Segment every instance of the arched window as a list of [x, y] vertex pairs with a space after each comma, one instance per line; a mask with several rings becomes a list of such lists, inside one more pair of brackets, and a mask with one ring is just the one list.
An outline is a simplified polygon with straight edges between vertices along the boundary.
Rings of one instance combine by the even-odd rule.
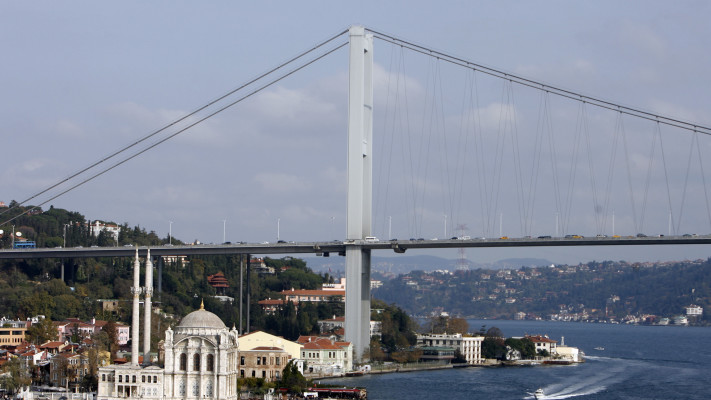
[[207, 362], [206, 369], [208, 372], [212, 372], [214, 369], [214, 355], [210, 354], [208, 354], [207, 357]]
[[179, 369], [182, 371], [186, 371], [187, 369], [187, 355], [184, 353], [183, 352], [180, 356], [180, 365]]
[[196, 371], [200, 371], [200, 354], [194, 354], [193, 359], [193, 370]]

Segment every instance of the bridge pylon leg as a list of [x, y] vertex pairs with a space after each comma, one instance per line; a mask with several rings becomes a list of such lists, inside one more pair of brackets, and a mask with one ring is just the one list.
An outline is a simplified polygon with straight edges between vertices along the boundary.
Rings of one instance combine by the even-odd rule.
[[370, 269], [371, 251], [357, 246], [349, 246], [346, 250], [346, 311], [345, 326], [346, 340], [353, 344], [354, 360], [361, 361], [364, 351], [370, 344]]
[[349, 103], [348, 108], [347, 213], [346, 284], [345, 336], [347, 341], [352, 343], [355, 361], [360, 361], [364, 350], [369, 344], [370, 296], [370, 266], [371, 254], [369, 249], [363, 249], [360, 245], [366, 237], [371, 236], [372, 212], [372, 159], [373, 67], [373, 34], [366, 34], [364, 27], [352, 26], [349, 32], [350, 45], [349, 66]]

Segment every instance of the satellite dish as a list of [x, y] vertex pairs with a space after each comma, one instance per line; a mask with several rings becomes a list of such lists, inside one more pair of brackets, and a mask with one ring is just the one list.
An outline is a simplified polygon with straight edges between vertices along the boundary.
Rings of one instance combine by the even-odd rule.
[[21, 236], [22, 236], [21, 232], [16, 232], [16, 236], [20, 237]]

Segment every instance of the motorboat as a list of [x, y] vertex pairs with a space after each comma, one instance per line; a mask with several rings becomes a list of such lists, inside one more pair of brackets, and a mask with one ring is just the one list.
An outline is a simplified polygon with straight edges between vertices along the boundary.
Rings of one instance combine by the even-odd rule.
[[537, 400], [544, 399], [545, 397], [544, 393], [542, 388], [538, 388], [534, 393], [534, 398]]
[[604, 347], [598, 346], [600, 347], [595, 347], [594, 350], [602, 351], [605, 350]]

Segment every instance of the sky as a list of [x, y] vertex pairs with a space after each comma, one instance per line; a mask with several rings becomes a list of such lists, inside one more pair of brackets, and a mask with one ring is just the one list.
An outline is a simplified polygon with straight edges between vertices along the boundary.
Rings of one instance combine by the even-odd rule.
[[[1, 138], [0, 201], [24, 200], [125, 146], [157, 130], [351, 26], [358, 25], [482, 65], [597, 98], [711, 127], [711, 97], [708, 85], [711, 4], [705, 1], [541, 1], [239, 2], [155, 1], [149, 2], [35, 1], [1, 3], [0, 124]], [[376, 38], [374, 45], [374, 235], [383, 238], [440, 238], [464, 234], [476, 237], [559, 235], [711, 233], [711, 219], [705, 199], [711, 191], [711, 166], [701, 163], [711, 152], [711, 140], [675, 129], [642, 122], [553, 97], [494, 78], [413, 53]], [[46, 204], [81, 212], [86, 218], [138, 225], [163, 237], [209, 243], [289, 240], [308, 241], [341, 239], [345, 236], [348, 51], [347, 46], [230, 108]], [[711, 254], [708, 245], [651, 248], [582, 248], [499, 250], [467, 250], [468, 258], [485, 262], [514, 256], [545, 258], [560, 264], [605, 259], [646, 261], [705, 258]], [[64, 185], [27, 203], [40, 204], [69, 186]], [[431, 251], [435, 255], [458, 258], [456, 251]], [[462, 141], [464, 131], [477, 131], [481, 135]], [[347, 35], [332, 43], [345, 43]]]

